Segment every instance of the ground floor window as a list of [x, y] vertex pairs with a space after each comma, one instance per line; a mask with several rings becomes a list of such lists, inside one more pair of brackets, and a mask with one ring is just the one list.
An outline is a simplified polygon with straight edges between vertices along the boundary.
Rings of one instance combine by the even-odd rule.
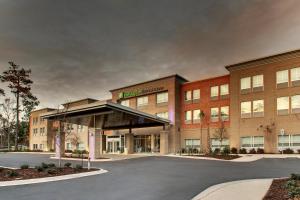
[[33, 144], [33, 149], [36, 150], [38, 149], [38, 144]]
[[77, 143], [77, 148], [75, 149], [80, 150], [82, 150], [80, 151], [85, 150], [85, 146], [84, 143], [79, 143], [78, 145]]
[[264, 148], [264, 137], [262, 136], [249, 136], [247, 137], [241, 137], [241, 147], [244, 148]]
[[40, 148], [38, 149], [43, 150], [44, 148], [44, 144], [40, 144]]
[[72, 144], [70, 143], [66, 143], [66, 149], [68, 150], [72, 150]]
[[287, 148], [292, 148], [294, 147], [299, 148], [300, 146], [300, 135], [279, 135], [278, 138], [278, 147]]
[[142, 153], [149, 152], [147, 153], [151, 152], [151, 135], [137, 135], [135, 136], [134, 137], [134, 151], [137, 153]]
[[229, 139], [223, 139], [222, 142], [222, 146], [221, 143], [220, 139], [214, 138], [212, 139], [211, 140], [211, 146], [212, 150], [217, 149], [215, 148], [223, 149], [225, 147], [229, 147]]
[[200, 151], [200, 140], [198, 139], [185, 139], [185, 147], [187, 151], [192, 151], [196, 153]]

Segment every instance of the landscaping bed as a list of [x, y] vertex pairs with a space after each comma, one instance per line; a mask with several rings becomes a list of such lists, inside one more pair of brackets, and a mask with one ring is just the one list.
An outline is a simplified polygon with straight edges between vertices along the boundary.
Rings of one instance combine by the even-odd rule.
[[231, 160], [236, 159], [242, 157], [238, 155], [225, 155], [219, 154], [215, 155], [211, 154], [207, 154], [205, 155], [195, 155], [198, 157], [204, 157], [213, 158], [225, 160]]
[[99, 169], [92, 169], [88, 170], [87, 168], [82, 168], [82, 166], [81, 165], [77, 165], [73, 168], [71, 163], [66, 163], [65, 166], [60, 168], [55, 166], [55, 164], [49, 163], [51, 164], [42, 163], [41, 165], [37, 166], [34, 167], [36, 168], [31, 168], [27, 165], [22, 165], [20, 169], [16, 169], [0, 168], [0, 181], [6, 181], [21, 180], [39, 178], [58, 176], [65, 175], [80, 173], [98, 170]]
[[300, 175], [293, 174], [292, 173], [291, 178], [281, 179], [274, 179], [267, 193], [263, 199], [264, 200], [300, 200]]

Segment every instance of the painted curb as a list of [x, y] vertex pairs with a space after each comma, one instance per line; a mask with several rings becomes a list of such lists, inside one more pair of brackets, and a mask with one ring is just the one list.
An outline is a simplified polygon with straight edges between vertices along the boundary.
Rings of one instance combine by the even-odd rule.
[[[89, 160], [92, 162], [102, 162], [113, 161], [113, 159], [109, 158], [105, 159], [103, 159]], [[80, 158], [61, 158], [61, 160], [65, 160], [76, 161], [82, 161], [82, 159]], [[56, 157], [50, 157], [50, 159], [56, 159], [56, 160], [60, 158]], [[88, 161], [87, 159], [83, 159], [83, 161], [87, 162]]]
[[225, 189], [223, 188], [233, 185], [244, 183], [255, 181], [267, 181], [269, 180], [271, 184], [273, 179], [274, 180], [276, 178], [267, 178], [263, 179], [254, 179], [240, 180], [228, 182], [223, 183], [214, 185], [209, 187], [191, 199], [192, 200], [199, 200], [203, 199], [207, 197], [211, 194], [216, 192], [221, 189]]
[[65, 175], [59, 176], [50, 177], [31, 179], [20, 180], [10, 181], [4, 181], [0, 182], [0, 187], [14, 186], [23, 185], [33, 184], [51, 182], [65, 180], [78, 178], [97, 175], [103, 174], [109, 172], [106, 170], [101, 169], [96, 171], [86, 172], [82, 173]]

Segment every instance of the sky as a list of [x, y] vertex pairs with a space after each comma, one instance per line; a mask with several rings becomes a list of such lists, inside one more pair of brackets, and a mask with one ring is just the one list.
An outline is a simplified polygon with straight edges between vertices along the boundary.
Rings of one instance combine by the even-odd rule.
[[[250, 0], [124, 0], [74, 0], [70, 1], [64, 0], [0, 0], [0, 73], [9, 67], [7, 61], [13, 61], [25, 68], [32, 70], [32, 79], [34, 83], [32, 89], [33, 94], [37, 96], [41, 103], [39, 107], [50, 107], [57, 108], [59, 104], [88, 97], [99, 99], [105, 99], [110, 98], [109, 90], [124, 86], [173, 74], [178, 74], [191, 81], [227, 74], [224, 66], [227, 65], [297, 49], [300, 49], [300, 0], [264, 0], [260, 1]], [[6, 85], [0, 82], [0, 87], [5, 89]], [[8, 97], [10, 91], [6, 90]]]

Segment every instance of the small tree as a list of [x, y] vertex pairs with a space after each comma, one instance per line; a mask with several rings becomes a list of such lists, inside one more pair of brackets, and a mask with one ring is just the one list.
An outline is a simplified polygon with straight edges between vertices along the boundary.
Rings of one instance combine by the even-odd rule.
[[227, 132], [224, 121], [222, 119], [220, 126], [221, 127], [218, 127], [215, 131], [214, 137], [218, 139], [220, 141], [220, 145], [222, 149], [223, 142], [225, 138], [226, 140], [227, 136]]
[[15, 108], [16, 116], [16, 123], [15, 144], [15, 149], [16, 151], [18, 146], [19, 126], [20, 103], [20, 99], [26, 99], [24, 98], [30, 99], [35, 97], [31, 94], [31, 86], [33, 82], [30, 78], [31, 70], [26, 70], [13, 62], [9, 62], [9, 68], [0, 75], [0, 80], [3, 82], [8, 83], [8, 87], [10, 88], [12, 93], [15, 95], [16, 99], [16, 110]]
[[259, 125], [258, 129], [257, 127], [257, 131], [261, 130], [265, 133], [269, 133], [268, 134], [272, 133], [275, 128], [275, 122], [271, 122], [270, 124], [266, 124], [266, 125], [263, 124]]
[[0, 88], [0, 96], [3, 95], [4, 96], [5, 95], [4, 90]]
[[200, 151], [202, 154], [203, 150], [203, 125], [205, 117], [205, 114], [203, 110], [200, 110], [199, 116], [200, 120], [200, 143], [201, 141], [200, 146]]

